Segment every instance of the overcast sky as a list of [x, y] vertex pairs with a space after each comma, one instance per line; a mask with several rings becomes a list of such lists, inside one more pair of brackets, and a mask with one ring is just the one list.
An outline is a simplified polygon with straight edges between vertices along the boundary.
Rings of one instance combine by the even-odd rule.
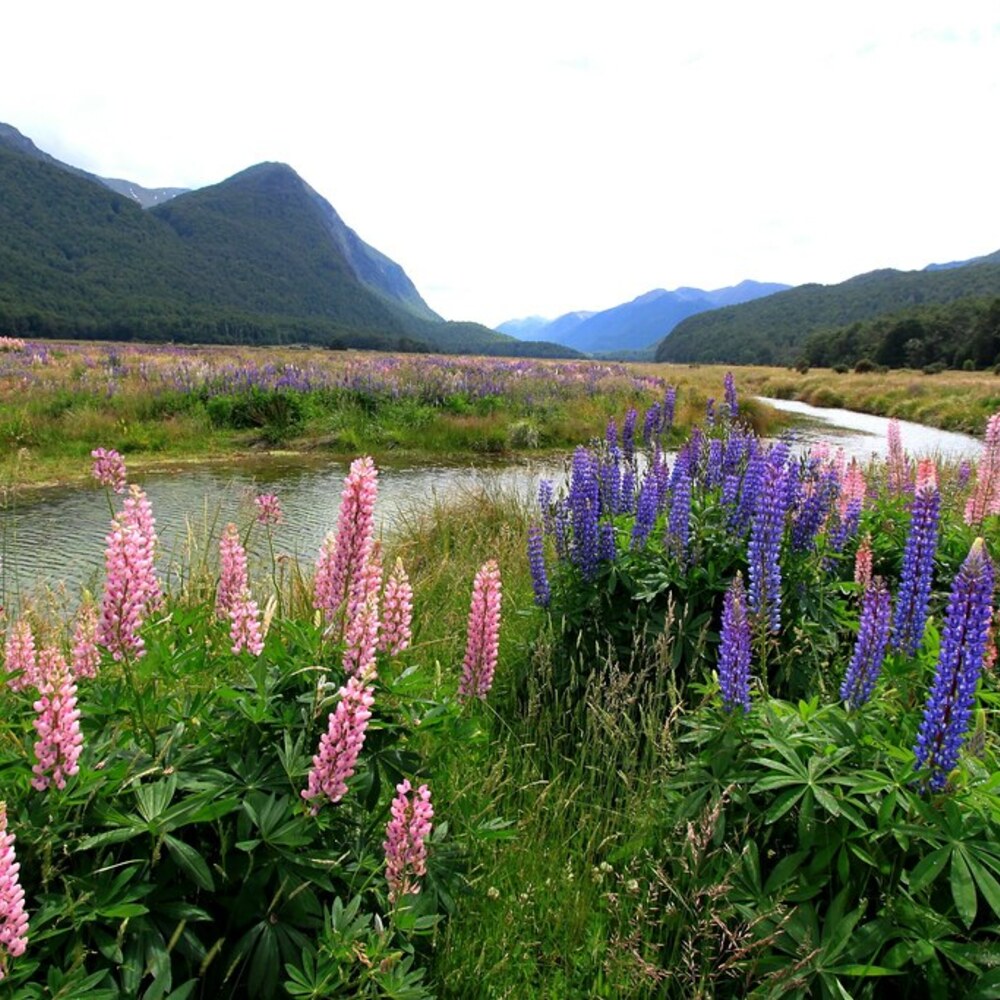
[[0, 18], [0, 120], [12, 124], [56, 157], [95, 172], [154, 186], [203, 187], [264, 159], [289, 162], [360, 235], [402, 265], [430, 305], [445, 317], [495, 323], [513, 317], [609, 307], [657, 287], [719, 287], [743, 280], [832, 283], [877, 267], [918, 268], [930, 262], [966, 258], [1000, 249], [1000, 4], [985, 2], [724, 2], [402, 0], [167, 3], [7, 0]]

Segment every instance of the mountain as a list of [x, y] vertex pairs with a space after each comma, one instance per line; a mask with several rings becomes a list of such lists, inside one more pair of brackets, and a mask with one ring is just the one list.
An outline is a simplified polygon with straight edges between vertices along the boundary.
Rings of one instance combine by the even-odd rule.
[[941, 263], [933, 263], [928, 265], [923, 269], [927, 271], [944, 270], [964, 267], [971, 264], [984, 263], [993, 263], [1000, 262], [1000, 251], [996, 251], [995, 253], [964, 260]]
[[99, 181], [112, 190], [135, 201], [143, 208], [148, 208], [165, 202], [177, 196], [189, 192], [187, 188], [174, 187], [150, 189], [130, 181], [121, 179], [98, 177]]
[[579, 312], [568, 313], [550, 322], [534, 317], [502, 323], [497, 329], [514, 335], [538, 337], [587, 353], [633, 352], [652, 347], [686, 317], [722, 306], [748, 301], [788, 289], [787, 285], [746, 280], [737, 285], [708, 291], [689, 287], [681, 287], [671, 292], [663, 289], [652, 290], [631, 301], [597, 313]]
[[179, 194], [145, 211], [136, 197], [120, 194], [98, 177], [56, 161], [11, 126], [0, 126], [0, 332], [44, 336], [263, 343], [305, 341], [341, 346], [567, 356], [573, 353], [556, 345], [520, 342], [474, 323], [446, 323], [428, 307], [400, 266], [366, 243], [342, 221], [332, 206], [285, 164], [258, 164], [216, 185]]
[[965, 298], [982, 298], [1000, 294], [1000, 252], [957, 267], [905, 272], [887, 269], [860, 275], [836, 285], [807, 284], [753, 301], [701, 313], [683, 320], [657, 347], [655, 360], [677, 362], [721, 362], [733, 364], [792, 364], [802, 355], [804, 344], [813, 337], [835, 329], [925, 304], [953, 302]]

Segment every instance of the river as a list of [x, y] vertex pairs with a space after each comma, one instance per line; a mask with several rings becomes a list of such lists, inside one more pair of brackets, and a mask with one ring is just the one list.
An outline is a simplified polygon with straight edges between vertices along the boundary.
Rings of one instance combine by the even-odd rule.
[[[286, 459], [258, 462], [252, 467], [201, 467], [175, 470], [138, 477], [151, 502], [157, 522], [163, 573], [184, 562], [186, 538], [214, 537], [229, 519], [247, 525], [252, 515], [249, 498], [260, 492], [276, 492], [284, 509], [285, 521], [273, 531], [276, 552], [312, 562], [326, 533], [335, 527], [346, 464], [303, 465]], [[0, 602], [16, 607], [22, 595], [65, 584], [68, 603], [74, 603], [82, 585], [96, 591], [100, 583], [110, 514], [105, 494], [95, 485], [8, 496], [0, 512]], [[540, 477], [562, 478], [562, 463], [485, 466], [391, 466], [379, 470], [378, 530], [384, 535], [434, 502], [470, 490], [512, 490], [526, 499], [535, 496]], [[824, 439], [862, 460], [885, 454], [888, 419], [843, 410], [823, 409], [792, 401], [766, 399], [770, 405], [804, 418], [794, 433], [802, 448]], [[977, 439], [901, 421], [902, 444], [911, 455], [933, 454], [950, 459], [977, 458], [983, 446]]]

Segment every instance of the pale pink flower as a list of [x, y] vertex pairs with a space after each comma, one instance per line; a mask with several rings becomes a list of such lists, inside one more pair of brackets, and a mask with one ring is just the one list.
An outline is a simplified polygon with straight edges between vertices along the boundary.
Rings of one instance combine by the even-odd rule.
[[[38, 675], [35, 642], [29, 622], [23, 618], [18, 620], [10, 627], [6, 639], [4, 652], [5, 670], [8, 675], [7, 682], [11, 690], [19, 691], [38, 686]], [[18, 676], [9, 676], [17, 672]]]
[[491, 688], [498, 657], [502, 586], [499, 567], [494, 560], [490, 560], [480, 568], [475, 578], [468, 622], [466, 653], [458, 693], [461, 699], [473, 697], [484, 699]]
[[80, 607], [74, 632], [71, 669], [76, 678], [95, 678], [100, 660], [100, 655], [97, 643], [98, 617], [95, 606], [88, 601]]
[[82, 742], [79, 720], [80, 713], [77, 707], [77, 688], [64, 657], [55, 648], [45, 648], [39, 653], [40, 697], [33, 705], [37, 714], [34, 725], [38, 738], [33, 747], [37, 762], [33, 767], [32, 787], [43, 791], [52, 783], [59, 789], [64, 789], [67, 777], [77, 774]]
[[348, 609], [347, 620], [351, 618], [353, 611], [365, 601], [363, 576], [369, 563], [374, 541], [374, 508], [377, 497], [377, 471], [371, 458], [366, 456], [355, 460], [352, 464], [343, 489], [336, 535], [329, 533], [322, 545], [314, 583], [314, 607], [322, 611], [327, 621], [332, 622], [346, 605]]
[[397, 655], [409, 647], [411, 641], [412, 607], [412, 589], [401, 559], [397, 558], [394, 568], [386, 585], [383, 597], [381, 630], [379, 640], [379, 649], [393, 656]]
[[870, 535], [866, 535], [859, 545], [856, 553], [854, 578], [856, 583], [860, 585], [863, 591], [867, 589], [872, 579], [872, 552]]
[[327, 731], [321, 736], [317, 754], [313, 758], [307, 788], [301, 791], [302, 798], [312, 803], [310, 810], [314, 816], [322, 804], [318, 799], [325, 797], [332, 803], [339, 802], [347, 790], [347, 781], [355, 772], [357, 761], [364, 743], [375, 690], [356, 677], [351, 677], [339, 692], [340, 700], [334, 712], [329, 713]]
[[124, 493], [127, 487], [127, 477], [124, 459], [115, 449], [96, 448], [90, 453], [94, 460], [92, 471], [93, 477], [106, 488], [118, 494]]
[[863, 504], [866, 494], [867, 486], [863, 472], [856, 459], [852, 459], [841, 479], [842, 484], [839, 499], [839, 510], [841, 518], [845, 516], [850, 505], [854, 502]]
[[977, 469], [976, 485], [966, 504], [964, 517], [967, 524], [975, 526], [980, 524], [986, 515], [1000, 513], [1000, 413], [996, 413], [988, 420], [983, 453]]
[[256, 496], [254, 502], [257, 509], [257, 515], [256, 520], [262, 525], [276, 525], [283, 522], [283, 514], [278, 497], [274, 494], [261, 494]]
[[263, 650], [264, 646], [259, 608], [248, 589], [244, 589], [232, 604], [227, 612], [231, 622], [230, 633], [233, 654], [238, 654], [244, 647], [254, 656], [258, 656]]
[[395, 787], [397, 794], [391, 805], [391, 817], [386, 830], [386, 839], [383, 844], [386, 864], [386, 877], [389, 888], [389, 901], [395, 903], [402, 895], [419, 893], [421, 888], [418, 880], [426, 874], [426, 840], [430, 834], [434, 812], [430, 799], [430, 791], [427, 785], [421, 785], [411, 800], [409, 796], [412, 787], [407, 779]]
[[248, 575], [246, 551], [241, 543], [236, 525], [229, 522], [224, 528], [220, 541], [220, 576], [216, 594], [215, 613], [220, 618], [231, 614], [232, 609], [248, 588]]
[[27, 948], [28, 919], [24, 907], [24, 893], [19, 880], [20, 865], [17, 861], [14, 846], [16, 837], [8, 832], [8, 820], [5, 802], [0, 802], [0, 981], [6, 976], [7, 959], [22, 956]]
[[157, 540], [149, 501], [138, 486], [132, 485], [121, 512], [113, 519], [105, 554], [106, 576], [98, 634], [98, 642], [110, 650], [116, 662], [129, 654], [140, 657], [144, 654], [144, 643], [139, 632], [147, 613], [161, 603], [162, 594], [155, 570], [154, 558]]
[[937, 489], [938, 484], [937, 471], [934, 460], [929, 458], [919, 459], [915, 489], [918, 492], [924, 488]]

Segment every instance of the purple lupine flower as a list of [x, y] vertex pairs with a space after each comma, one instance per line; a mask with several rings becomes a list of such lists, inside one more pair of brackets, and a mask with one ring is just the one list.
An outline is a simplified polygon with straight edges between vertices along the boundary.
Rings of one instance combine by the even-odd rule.
[[690, 536], [690, 519], [692, 495], [692, 480], [690, 472], [691, 458], [686, 448], [682, 448], [676, 458], [671, 481], [671, 502], [668, 520], [667, 547], [678, 555], [679, 560], [684, 563], [687, 559]]
[[737, 429], [732, 429], [726, 441], [723, 459], [723, 473], [727, 475], [737, 473], [744, 467], [749, 452], [751, 436], [742, 433]]
[[957, 488], [964, 489], [968, 484], [971, 477], [972, 466], [969, 460], [965, 458], [959, 465], [956, 480]]
[[932, 479], [922, 483], [916, 491], [912, 502], [910, 527], [905, 547], [893, 623], [892, 647], [911, 657], [915, 654], [923, 638], [932, 583], [934, 558], [938, 536], [940, 497], [936, 482]]
[[677, 388], [673, 386], [668, 386], [666, 390], [661, 413], [661, 431], [672, 428], [674, 420]]
[[618, 436], [617, 425], [614, 416], [610, 416], [606, 425], [605, 442], [609, 451], [613, 451], [618, 449]]
[[731, 372], [727, 372], [724, 377], [724, 397], [729, 419], [734, 420], [738, 417], [739, 413], [738, 399], [734, 376]]
[[622, 448], [626, 462], [630, 463], [633, 462], [635, 455], [635, 429], [637, 418], [637, 412], [635, 408], [630, 408], [626, 414], [622, 429]]
[[599, 533], [599, 560], [607, 562], [614, 562], [616, 555], [616, 542], [614, 524], [610, 522], [606, 521], [600, 524]]
[[572, 530], [572, 541], [571, 554], [574, 564], [579, 567], [585, 579], [592, 580], [596, 575], [599, 556], [599, 533], [598, 522], [600, 510], [599, 485], [595, 459], [586, 448], [580, 446], [574, 452], [568, 501]]
[[862, 601], [858, 634], [852, 657], [840, 690], [840, 697], [852, 708], [857, 708], [868, 701], [880, 673], [888, 645], [891, 621], [891, 599], [888, 588], [880, 577], [874, 577], [866, 588]]
[[784, 529], [787, 493], [785, 487], [786, 471], [780, 460], [782, 455], [773, 453], [765, 460], [750, 531], [749, 552], [749, 605], [756, 614], [767, 620], [769, 631], [775, 633], [780, 630], [781, 584], [780, 550]]
[[803, 552], [814, 549], [816, 537], [828, 515], [837, 497], [839, 486], [836, 471], [833, 467], [821, 470], [811, 479], [807, 493], [792, 524], [791, 543], [794, 551]]
[[661, 408], [659, 403], [654, 402], [645, 413], [643, 423], [642, 437], [644, 443], [647, 448], [652, 446], [654, 435], [658, 433], [661, 416]]
[[718, 438], [713, 438], [709, 441], [708, 456], [704, 477], [706, 489], [713, 489], [722, 483], [723, 475], [724, 446], [722, 440]]
[[635, 496], [635, 470], [634, 465], [628, 464], [622, 473], [618, 504], [615, 509], [615, 514], [630, 514], [634, 512]]
[[601, 502], [601, 509], [615, 513], [618, 509], [620, 504], [621, 490], [621, 451], [616, 447], [608, 451], [608, 461], [601, 461], [597, 464]]
[[541, 513], [543, 527], [546, 533], [553, 534], [555, 529], [553, 517], [553, 485], [551, 481], [547, 479], [540, 479], [538, 486], [537, 502]]
[[528, 537], [528, 558], [536, 604], [542, 607], [548, 607], [551, 600], [551, 592], [546, 569], [542, 531], [538, 525], [533, 525], [529, 528]]
[[938, 665], [914, 748], [917, 767], [931, 771], [927, 782], [933, 791], [945, 790], [949, 773], [955, 766], [968, 729], [975, 692], [984, 659], [992, 613], [994, 570], [981, 538], [977, 538], [953, 583], [942, 633]]
[[638, 498], [630, 545], [632, 549], [640, 549], [644, 547], [655, 523], [658, 511], [658, 502], [659, 486], [653, 470], [649, 470], [643, 479]]
[[729, 522], [730, 528], [738, 533], [743, 533], [751, 523], [759, 498], [767, 457], [757, 444], [753, 443], [750, 449], [746, 469], [743, 476], [740, 491], [739, 502], [733, 510]]
[[750, 709], [749, 672], [751, 656], [751, 632], [747, 612], [746, 594], [741, 573], [737, 573], [726, 593], [723, 606], [718, 672], [724, 707], [727, 712], [733, 712], [739, 705], [745, 713]]

